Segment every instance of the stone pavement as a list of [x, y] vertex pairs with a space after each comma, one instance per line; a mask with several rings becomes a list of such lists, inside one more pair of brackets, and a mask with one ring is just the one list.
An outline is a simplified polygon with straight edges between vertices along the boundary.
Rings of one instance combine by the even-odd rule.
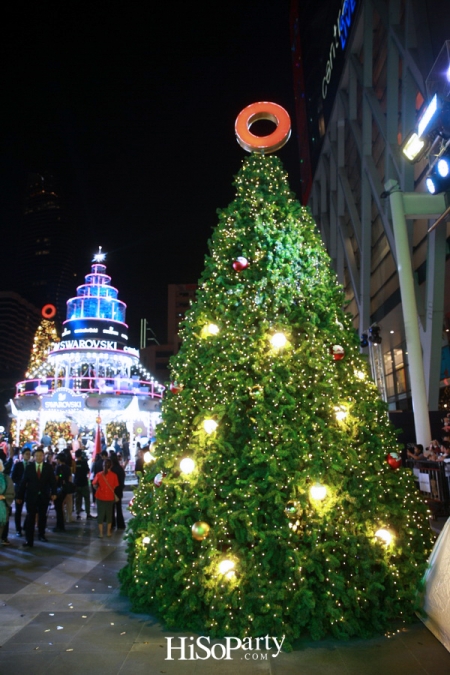
[[[167, 637], [174, 637], [173, 646], [180, 646], [179, 637], [186, 637], [186, 649], [193, 635], [187, 632], [167, 632], [151, 615], [138, 615], [130, 612], [127, 598], [120, 596], [117, 572], [125, 562], [125, 544], [122, 533], [116, 533], [110, 538], [98, 539], [96, 521], [79, 521], [68, 525], [67, 533], [53, 534], [51, 530], [55, 523], [54, 511], [50, 511], [48, 543], [36, 541], [34, 549], [22, 549], [22, 541], [11, 532], [11, 546], [0, 548], [0, 674], [24, 673], [28, 675], [142, 675], [201, 675], [213, 672], [218, 675], [439, 675], [450, 674], [450, 654], [420, 622], [400, 631], [390, 638], [383, 636], [368, 640], [300, 642], [295, 651], [273, 658], [273, 652], [246, 652], [239, 650], [231, 652], [231, 660], [178, 660], [179, 651], [174, 652], [174, 661], [167, 661]], [[214, 653], [221, 657], [224, 641], [215, 641], [218, 645]], [[124, 499], [125, 504], [131, 496], [130, 492]], [[201, 657], [206, 653], [197, 649]]]

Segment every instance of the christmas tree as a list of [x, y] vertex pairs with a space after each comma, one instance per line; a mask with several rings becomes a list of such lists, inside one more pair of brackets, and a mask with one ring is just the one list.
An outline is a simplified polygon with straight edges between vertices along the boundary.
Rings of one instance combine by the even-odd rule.
[[41, 322], [37, 329], [34, 337], [32, 350], [26, 374], [26, 379], [33, 379], [53, 374], [53, 371], [48, 364], [47, 359], [51, 346], [55, 343], [60, 341], [57, 332], [55, 322], [52, 320], [44, 318]]
[[417, 587], [432, 546], [426, 511], [408, 470], [399, 467], [397, 439], [388, 419], [387, 410], [369, 376], [350, 317], [343, 310], [344, 296], [310, 213], [296, 201], [278, 158], [255, 154], [246, 159], [236, 178], [236, 199], [219, 215], [196, 300], [185, 318], [180, 352], [172, 360], [173, 384], [163, 404], [162, 423], [157, 427], [154, 463], [148, 463], [134, 499], [128, 535], [128, 563], [119, 576], [135, 610], [154, 610], [170, 628], [188, 629], [213, 636], [286, 636], [286, 645], [307, 632], [315, 639], [331, 634], [337, 637], [366, 636], [384, 630], [394, 618], [410, 619], [415, 609]]

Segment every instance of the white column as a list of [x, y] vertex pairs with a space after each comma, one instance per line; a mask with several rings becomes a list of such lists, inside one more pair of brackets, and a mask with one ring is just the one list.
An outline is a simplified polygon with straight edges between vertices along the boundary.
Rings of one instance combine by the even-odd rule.
[[416, 437], [416, 442], [421, 444], [425, 447], [431, 443], [431, 432], [429, 419], [427, 395], [425, 382], [422, 351], [419, 330], [417, 305], [416, 301], [409, 243], [402, 193], [397, 182], [390, 179], [385, 185], [385, 189], [390, 193], [390, 201], [397, 258], [398, 269], [406, 342], [408, 353], [409, 368]]

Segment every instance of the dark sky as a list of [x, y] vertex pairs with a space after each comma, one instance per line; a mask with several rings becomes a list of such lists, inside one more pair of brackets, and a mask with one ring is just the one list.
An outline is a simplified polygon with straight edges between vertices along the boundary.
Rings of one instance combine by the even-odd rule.
[[258, 100], [276, 101], [289, 111], [293, 124], [293, 139], [278, 153], [289, 172], [294, 192], [299, 178], [289, 26], [289, 0], [232, 0], [221, 3], [204, 2], [128, 3], [34, 3], [16, 7], [3, 25], [2, 69], [3, 111], [0, 166], [2, 187], [0, 203], [3, 237], [3, 256], [7, 254], [18, 222], [28, 171], [53, 171], [77, 236], [78, 246], [73, 253], [76, 269], [83, 275], [89, 270], [90, 258], [100, 243], [108, 253], [108, 270], [128, 307], [127, 320], [136, 343], [140, 318], [145, 316], [161, 340], [165, 338], [167, 283], [196, 282], [201, 272], [208, 238], [217, 221], [216, 208], [226, 206], [233, 198], [232, 180], [245, 154], [234, 138], [234, 120], [243, 107]]

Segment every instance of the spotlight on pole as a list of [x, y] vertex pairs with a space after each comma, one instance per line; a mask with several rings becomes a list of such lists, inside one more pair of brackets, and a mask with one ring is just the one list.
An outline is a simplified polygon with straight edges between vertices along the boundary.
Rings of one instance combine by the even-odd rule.
[[369, 329], [369, 340], [372, 344], [377, 345], [381, 344], [382, 340], [381, 336], [380, 335], [380, 328], [377, 324], [373, 324]]
[[361, 335], [360, 342], [360, 346], [361, 348], [365, 348], [369, 346], [368, 336], [367, 333], [362, 333]]
[[444, 151], [435, 162], [430, 171], [425, 181], [428, 192], [434, 194], [450, 191], [450, 148]]

